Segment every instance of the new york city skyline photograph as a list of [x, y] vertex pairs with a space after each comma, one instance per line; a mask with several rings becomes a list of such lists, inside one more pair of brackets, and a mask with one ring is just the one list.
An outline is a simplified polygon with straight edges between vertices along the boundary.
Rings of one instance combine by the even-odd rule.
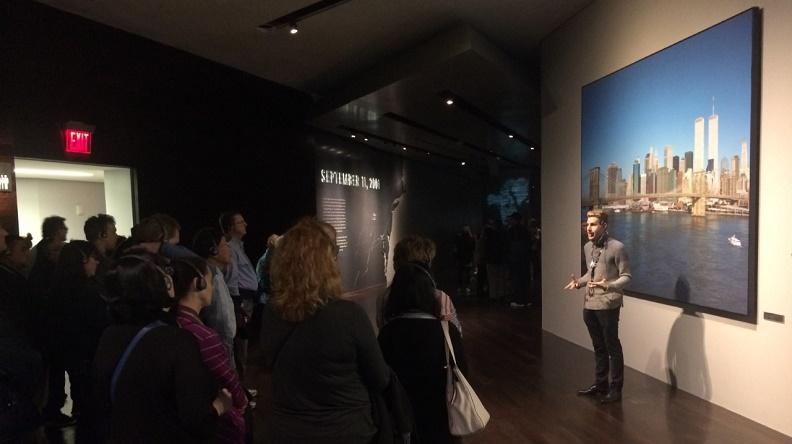
[[583, 209], [600, 208], [610, 213], [609, 233], [626, 244], [631, 257], [633, 280], [627, 291], [681, 305], [689, 304], [707, 311], [740, 317], [749, 316], [755, 308], [755, 289], [752, 284], [755, 259], [751, 236], [755, 231], [751, 189], [753, 141], [759, 139], [752, 133], [758, 77], [755, 62], [755, 10], [749, 10], [583, 87], [582, 93], [581, 182], [581, 205]]

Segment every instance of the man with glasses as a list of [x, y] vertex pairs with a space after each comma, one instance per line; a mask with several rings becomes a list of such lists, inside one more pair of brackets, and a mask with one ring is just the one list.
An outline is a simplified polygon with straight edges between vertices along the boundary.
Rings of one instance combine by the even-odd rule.
[[596, 368], [594, 384], [577, 392], [582, 396], [593, 396], [604, 395], [600, 400], [601, 404], [621, 401], [624, 369], [622, 348], [618, 336], [618, 326], [620, 309], [623, 304], [623, 289], [631, 281], [631, 275], [628, 258], [622, 242], [607, 236], [608, 215], [600, 210], [592, 210], [587, 213], [586, 234], [588, 241], [583, 248], [588, 270], [580, 279], [572, 275], [565, 289], [576, 289], [585, 287], [586, 291], [584, 301], [584, 319], [592, 341], [595, 354]]
[[[240, 379], [244, 381], [248, 347], [248, 340], [251, 334], [255, 335], [259, 332], [248, 332], [248, 323], [253, 313], [258, 287], [258, 279], [254, 266], [245, 251], [242, 239], [247, 233], [247, 223], [241, 213], [233, 211], [221, 214], [219, 222], [222, 232], [231, 249], [232, 259], [225, 271], [226, 282], [237, 314], [237, 336], [234, 341], [234, 354]], [[253, 396], [257, 395], [257, 390], [251, 389], [247, 391]]]

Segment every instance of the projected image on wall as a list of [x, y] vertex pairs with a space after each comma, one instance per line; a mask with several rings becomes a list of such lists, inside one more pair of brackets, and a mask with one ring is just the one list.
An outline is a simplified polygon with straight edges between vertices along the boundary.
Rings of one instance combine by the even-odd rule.
[[497, 191], [487, 195], [486, 199], [487, 211], [486, 216], [501, 223], [510, 215], [516, 212], [523, 214], [529, 214], [530, 194], [530, 183], [528, 178], [524, 177], [517, 177], [504, 180]]
[[[696, 310], [747, 320], [755, 320], [756, 214], [756, 194], [751, 181], [756, 179], [756, 127], [757, 69], [756, 10], [749, 10], [582, 88], [582, 209], [600, 208], [610, 213], [609, 233], [626, 244], [631, 260], [633, 277], [627, 292], [654, 300], [694, 306]], [[689, 292], [676, 291], [679, 281], [689, 283]]]

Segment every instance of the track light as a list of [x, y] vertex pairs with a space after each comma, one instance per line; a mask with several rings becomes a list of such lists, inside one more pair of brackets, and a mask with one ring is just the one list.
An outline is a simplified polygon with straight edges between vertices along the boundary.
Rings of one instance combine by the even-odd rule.
[[296, 24], [292, 24], [289, 31], [291, 35], [294, 35], [298, 33], [299, 31]]

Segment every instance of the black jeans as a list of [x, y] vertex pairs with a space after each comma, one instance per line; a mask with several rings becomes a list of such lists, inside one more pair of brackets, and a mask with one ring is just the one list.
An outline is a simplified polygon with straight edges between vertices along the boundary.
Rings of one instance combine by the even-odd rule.
[[618, 335], [618, 328], [620, 308], [606, 310], [594, 310], [584, 309], [583, 317], [591, 338], [595, 354], [596, 368], [595, 373], [595, 385], [608, 386], [610, 372], [610, 389], [622, 390], [624, 375], [624, 368], [622, 347]]

